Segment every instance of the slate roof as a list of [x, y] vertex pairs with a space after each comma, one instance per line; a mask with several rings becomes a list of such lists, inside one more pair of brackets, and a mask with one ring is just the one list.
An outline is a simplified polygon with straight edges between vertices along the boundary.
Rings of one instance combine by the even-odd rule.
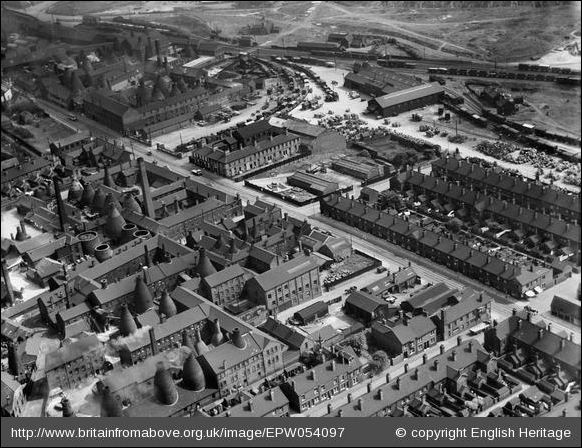
[[72, 343], [64, 346], [56, 350], [46, 354], [45, 363], [45, 371], [47, 372], [59, 368], [65, 364], [84, 356], [85, 354], [94, 350], [101, 346], [101, 343], [96, 335], [91, 335]]
[[355, 291], [348, 296], [345, 303], [351, 305], [364, 311], [368, 313], [373, 313], [378, 307], [387, 306], [387, 303], [383, 300], [377, 298], [371, 294], [363, 291]]
[[202, 280], [205, 282], [212, 288], [218, 286], [231, 280], [238, 277], [243, 276], [245, 272], [242, 267], [238, 264], [233, 264], [216, 273], [206, 277]]
[[380, 322], [375, 322], [372, 324], [372, 328], [380, 333], [393, 333], [394, 335], [399, 341], [403, 345], [436, 330], [436, 326], [429, 317], [419, 315], [408, 319], [406, 326], [401, 320], [397, 325], [390, 327]]
[[293, 259], [278, 266], [266, 272], [255, 277], [255, 279], [259, 286], [265, 291], [270, 290], [282, 284], [283, 283], [298, 277], [314, 269], [318, 269], [318, 265], [316, 261], [313, 257], [306, 256]]
[[[461, 345], [452, 348], [442, 354], [437, 355], [426, 364], [422, 364], [412, 371], [393, 379], [389, 384], [385, 384], [361, 396], [363, 404], [362, 409], [358, 406], [358, 399], [340, 407], [330, 414], [324, 416], [329, 417], [337, 417], [341, 408], [343, 417], [368, 417], [398, 402], [426, 386], [437, 384], [448, 378], [453, 380], [457, 378], [459, 374], [475, 364], [483, 365], [490, 360], [490, 356], [476, 339], [463, 341]], [[454, 350], [456, 355], [454, 361], [451, 357]], [[440, 361], [435, 369], [434, 360]], [[379, 391], [382, 390], [383, 396], [380, 400]], [[469, 352], [469, 344], [471, 344], [471, 349]]]
[[425, 84], [402, 90], [395, 92], [370, 100], [375, 102], [383, 109], [407, 102], [422, 98], [426, 96], [437, 94], [441, 94], [444, 92], [444, 88], [437, 83]]
[[[276, 388], [266, 391], [256, 396], [252, 397], [252, 406], [249, 405], [249, 400], [229, 408], [228, 412], [231, 417], [274, 417], [273, 412], [282, 407], [289, 404], [289, 401], [278, 386]], [[224, 413], [219, 415], [224, 417]]]

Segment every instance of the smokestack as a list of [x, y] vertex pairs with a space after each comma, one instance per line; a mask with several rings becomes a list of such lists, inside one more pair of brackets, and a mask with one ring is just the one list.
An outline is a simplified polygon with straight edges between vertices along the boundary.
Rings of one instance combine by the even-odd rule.
[[2, 275], [6, 286], [8, 299], [10, 306], [14, 305], [15, 301], [15, 298], [12, 284], [11, 280], [9, 276], [9, 272], [7, 266], [6, 260], [3, 258], [1, 262], [2, 266]]
[[57, 209], [59, 217], [60, 230], [64, 232], [65, 230], [65, 211], [62, 197], [62, 193], [60, 187], [60, 181], [56, 175], [53, 178], [54, 189], [57, 203]]
[[158, 351], [157, 349], [157, 345], [155, 336], [155, 332], [153, 327], [150, 327], [149, 332], [150, 340], [150, 344], [152, 352], [152, 355], [156, 355]]
[[157, 59], [158, 65], [161, 65], [162, 63], [161, 53], [159, 40], [156, 39], [155, 42], [155, 48]]
[[144, 266], [150, 267], [152, 266], [152, 262], [150, 257], [148, 248], [147, 244], [144, 244]]
[[145, 164], [143, 157], [139, 157], [138, 161], [140, 176], [142, 192], [142, 197], [145, 215], [155, 220], [155, 212], [148, 179]]
[[238, 327], [233, 330], [231, 337], [231, 339], [233, 343], [236, 347], [240, 349], [244, 349], [246, 346], [246, 344], [242, 337], [242, 336]]

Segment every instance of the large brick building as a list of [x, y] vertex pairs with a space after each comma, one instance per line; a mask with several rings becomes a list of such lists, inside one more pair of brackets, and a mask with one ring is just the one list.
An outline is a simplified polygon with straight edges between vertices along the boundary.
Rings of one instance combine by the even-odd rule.
[[257, 303], [265, 305], [269, 311], [281, 311], [322, 295], [322, 290], [319, 275], [319, 264], [313, 255], [300, 256], [282, 264], [273, 269], [248, 280], [245, 289], [245, 297]]
[[300, 138], [295, 135], [287, 133], [273, 136], [246, 146], [241, 143], [237, 148], [222, 147], [219, 149], [216, 145], [206, 146], [193, 151], [191, 159], [197, 165], [226, 177], [233, 177], [255, 171], [299, 154]]

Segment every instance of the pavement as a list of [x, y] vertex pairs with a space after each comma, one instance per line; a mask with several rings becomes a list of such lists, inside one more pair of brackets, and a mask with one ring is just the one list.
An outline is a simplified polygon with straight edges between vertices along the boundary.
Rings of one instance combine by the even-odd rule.
[[[501, 317], [509, 317], [514, 307], [519, 309], [529, 303], [517, 300], [479, 282], [452, 271], [447, 268], [390, 243], [360, 231], [354, 232], [353, 228], [341, 222], [332, 220], [319, 214], [319, 203], [297, 207], [277, 198], [246, 188], [243, 183], [237, 183], [204, 170], [204, 175], [195, 177], [195, 180], [220, 189], [234, 195], [238, 193], [243, 200], [253, 202], [258, 199], [275, 204], [292, 217], [302, 220], [307, 219], [322, 230], [328, 230], [336, 236], [350, 239], [354, 248], [381, 260], [384, 265], [391, 268], [406, 267], [411, 260], [413, 267], [421, 278], [432, 283], [444, 282], [453, 287], [462, 288], [467, 286], [484, 290], [494, 298]], [[187, 158], [178, 159], [156, 150], [150, 157], [151, 148], [125, 137], [83, 116], [79, 116], [78, 121], [73, 123], [81, 130], [87, 129], [98, 135], [104, 135], [116, 140], [132, 150], [135, 157], [141, 157], [150, 162], [154, 162], [184, 176], [190, 177], [192, 167]], [[555, 331], [574, 332], [574, 341], [580, 341], [580, 328], [570, 328], [569, 324], [547, 313], [554, 288], [550, 288], [533, 306], [539, 310], [546, 322], [551, 322]], [[52, 104], [39, 100], [39, 104], [47, 108], [50, 114], [65, 116], [68, 112]], [[561, 286], [567, 290], [575, 289], [577, 285], [574, 280]], [[232, 122], [224, 124], [232, 126]], [[307, 302], [301, 305], [306, 306]]]
[[[314, 406], [303, 413], [302, 416], [311, 417], [320, 417], [327, 414], [327, 405], [331, 403], [334, 410], [348, 403], [347, 398], [349, 393], [352, 397], [352, 402], [367, 392], [368, 383], [372, 382], [372, 390], [386, 384], [386, 374], [389, 373], [392, 379], [404, 374], [404, 364], [408, 364], [409, 371], [415, 367], [422, 364], [422, 355], [427, 354], [429, 360], [440, 353], [440, 344], [444, 345], [446, 351], [457, 345], [456, 337], [446, 341], [440, 342], [424, 351], [406, 359], [406, 360], [393, 366], [389, 366], [377, 375], [370, 379], [365, 379], [355, 386], [334, 396], [329, 400], [324, 401]], [[470, 338], [478, 341], [483, 344], [483, 334]], [[460, 334], [464, 341], [468, 338], [468, 330]]]

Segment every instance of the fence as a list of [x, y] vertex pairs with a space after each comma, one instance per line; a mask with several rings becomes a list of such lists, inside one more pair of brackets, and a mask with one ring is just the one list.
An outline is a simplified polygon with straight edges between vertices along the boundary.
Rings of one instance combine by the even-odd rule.
[[236, 176], [231, 179], [236, 182], [240, 182], [258, 174], [286, 165], [301, 159], [306, 158], [312, 155], [311, 151], [307, 150], [291, 158], [285, 159], [280, 162], [263, 167], [259, 169]]
[[354, 250], [354, 254], [355, 253], [363, 257], [368, 259], [373, 260], [372, 265], [358, 270], [351, 273], [344, 277], [337, 279], [325, 284], [325, 286], [328, 291], [339, 284], [354, 278], [364, 273], [377, 268], [382, 265], [382, 261], [362, 252], [358, 251], [359, 250]]
[[270, 195], [291, 203], [297, 206], [302, 206], [318, 202], [322, 199], [333, 194], [339, 194], [347, 192], [353, 190], [353, 186], [349, 186], [342, 189], [339, 189], [325, 195], [317, 196], [301, 201], [291, 197], [286, 194], [275, 192], [267, 188], [257, 185], [245, 180], [244, 182], [245, 186], [255, 190], [257, 190]]

